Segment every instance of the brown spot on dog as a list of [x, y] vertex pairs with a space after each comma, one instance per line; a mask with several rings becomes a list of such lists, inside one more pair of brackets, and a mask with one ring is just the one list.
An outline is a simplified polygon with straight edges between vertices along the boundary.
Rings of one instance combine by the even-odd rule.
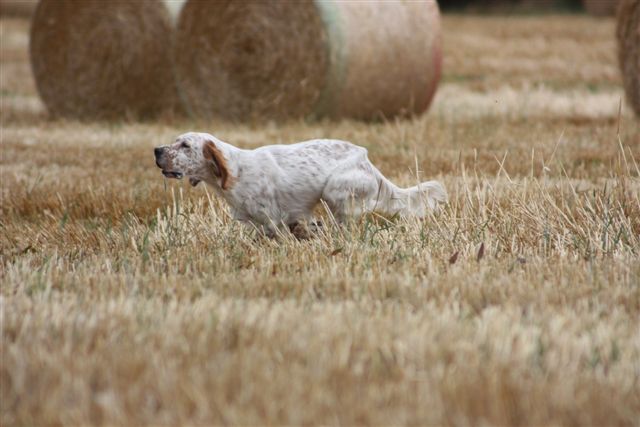
[[230, 174], [227, 162], [222, 153], [214, 143], [208, 140], [203, 147], [203, 156], [214, 163], [216, 167], [216, 176], [220, 177], [221, 181], [221, 188], [224, 190], [228, 190], [233, 185], [233, 176]]

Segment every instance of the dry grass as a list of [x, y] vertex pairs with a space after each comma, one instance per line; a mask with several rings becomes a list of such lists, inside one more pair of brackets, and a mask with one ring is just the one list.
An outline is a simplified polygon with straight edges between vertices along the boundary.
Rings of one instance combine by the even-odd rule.
[[[47, 120], [27, 72], [24, 23], [2, 19], [2, 100], [0, 281], [1, 425], [106, 424], [256, 424], [637, 425], [640, 418], [640, 175], [640, 127], [624, 108], [618, 137], [618, 103], [623, 93], [616, 69], [613, 19], [595, 20], [586, 17], [498, 18], [445, 17], [445, 76], [430, 114], [420, 119], [371, 125], [348, 121], [258, 126], [185, 122], [134, 124], [86, 124]], [[368, 217], [343, 229], [331, 225], [316, 239], [298, 242], [286, 237], [276, 241], [256, 240], [228, 218], [224, 205], [201, 189], [163, 180], [153, 164], [151, 148], [181, 132], [198, 127], [244, 147], [322, 136], [345, 138], [368, 147], [372, 161], [397, 183], [416, 182], [416, 156], [421, 176], [442, 179], [451, 194], [451, 204], [439, 215], [424, 222], [386, 222]]]

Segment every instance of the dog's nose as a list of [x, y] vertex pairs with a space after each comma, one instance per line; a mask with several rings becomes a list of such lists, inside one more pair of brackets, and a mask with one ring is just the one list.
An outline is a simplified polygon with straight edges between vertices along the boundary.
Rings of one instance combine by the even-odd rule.
[[158, 157], [162, 155], [163, 149], [161, 147], [158, 147], [154, 148], [154, 153], [155, 157]]

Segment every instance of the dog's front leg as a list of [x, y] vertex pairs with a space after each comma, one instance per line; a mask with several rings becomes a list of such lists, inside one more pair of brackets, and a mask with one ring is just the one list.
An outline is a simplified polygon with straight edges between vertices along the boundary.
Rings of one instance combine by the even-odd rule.
[[313, 219], [309, 219], [311, 220], [298, 222], [289, 225], [289, 231], [299, 240], [306, 240], [316, 236], [323, 227], [323, 224], [321, 220]]

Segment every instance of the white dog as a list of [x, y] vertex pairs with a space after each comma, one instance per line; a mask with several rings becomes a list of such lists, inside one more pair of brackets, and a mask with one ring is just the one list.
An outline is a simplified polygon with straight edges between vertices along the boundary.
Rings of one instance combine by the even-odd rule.
[[208, 133], [191, 133], [180, 135], [174, 144], [154, 148], [156, 163], [165, 177], [179, 179], [186, 175], [193, 187], [203, 180], [230, 204], [233, 217], [238, 220], [254, 224], [272, 236], [280, 226], [292, 229], [300, 223], [312, 221], [314, 207], [323, 200], [336, 218], [341, 223], [351, 216], [356, 216], [369, 212], [377, 212], [387, 215], [413, 216], [424, 217], [429, 209], [435, 209], [438, 203], [447, 201], [447, 195], [442, 185], [435, 181], [428, 181], [409, 188], [399, 188], [387, 179], [368, 159], [366, 149], [341, 140], [312, 140], [289, 145], [270, 145], [251, 150], [241, 149], [221, 141]]

